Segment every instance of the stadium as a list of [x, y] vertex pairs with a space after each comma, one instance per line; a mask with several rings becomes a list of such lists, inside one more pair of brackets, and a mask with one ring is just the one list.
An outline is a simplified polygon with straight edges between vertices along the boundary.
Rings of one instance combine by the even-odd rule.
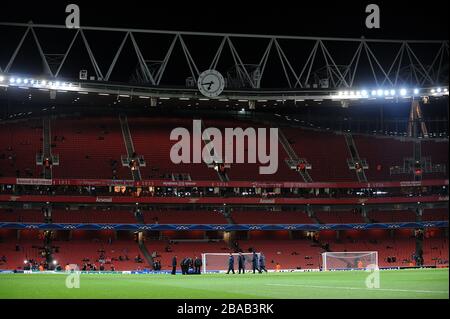
[[393, 298], [448, 299], [448, 40], [412, 40], [346, 37], [328, 37], [161, 30], [127, 27], [78, 26], [0, 21], [0, 27], [0, 171], [0, 299], [43, 298], [70, 299], [90, 298], [209, 299]]

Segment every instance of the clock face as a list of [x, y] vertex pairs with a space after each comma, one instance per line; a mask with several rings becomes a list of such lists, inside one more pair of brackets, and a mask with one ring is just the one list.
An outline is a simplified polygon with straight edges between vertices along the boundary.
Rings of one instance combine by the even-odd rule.
[[207, 70], [202, 72], [199, 77], [197, 82], [199, 91], [206, 97], [216, 97], [220, 95], [224, 89], [225, 83], [223, 76], [217, 71], [213, 70]]

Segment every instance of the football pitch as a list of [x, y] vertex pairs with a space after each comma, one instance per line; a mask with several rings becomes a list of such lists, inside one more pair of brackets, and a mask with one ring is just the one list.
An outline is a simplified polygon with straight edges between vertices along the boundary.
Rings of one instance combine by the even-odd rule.
[[257, 298], [284, 299], [300, 299], [307, 298], [312, 299], [332, 298], [353, 299], [357, 298], [372, 299], [410, 298], [427, 299], [449, 299], [449, 269], [415, 269], [413, 270], [390, 270], [380, 271], [380, 288], [367, 288], [365, 282], [369, 273], [362, 271], [273, 273], [236, 275], [216, 274], [177, 276], [157, 274], [140, 275], [118, 274], [80, 274], [80, 287], [70, 289], [66, 287], [67, 274], [0, 274], [0, 299], [30, 298], [45, 299], [49, 298], [62, 299], [126, 299], [130, 298], [137, 299], [253, 299]]

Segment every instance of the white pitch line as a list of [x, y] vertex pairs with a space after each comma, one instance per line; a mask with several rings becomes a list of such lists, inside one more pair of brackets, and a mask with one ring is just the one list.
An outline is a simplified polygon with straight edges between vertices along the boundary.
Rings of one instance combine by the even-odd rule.
[[351, 290], [358, 290], [379, 291], [385, 291], [404, 292], [425, 293], [449, 293], [449, 291], [439, 291], [421, 290], [417, 290], [397, 289], [371, 288], [353, 287], [349, 287], [329, 286], [325, 286], [303, 285], [281, 284], [267, 284], [265, 285], [274, 286], [299, 287], [310, 288], [336, 289]]

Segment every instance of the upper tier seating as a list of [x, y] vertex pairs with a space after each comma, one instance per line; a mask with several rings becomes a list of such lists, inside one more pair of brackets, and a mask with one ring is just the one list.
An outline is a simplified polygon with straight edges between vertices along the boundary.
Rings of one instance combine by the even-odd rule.
[[[60, 164], [53, 166], [53, 178], [81, 178], [104, 179], [132, 179], [130, 167], [122, 167], [121, 156], [127, 155], [118, 117], [84, 117], [51, 119], [51, 133], [52, 153], [59, 156]], [[173, 164], [170, 158], [170, 150], [177, 141], [170, 141], [171, 130], [178, 127], [187, 128], [192, 134], [192, 119], [180, 118], [137, 118], [129, 117], [128, 122], [136, 154], [144, 157], [147, 166], [140, 168], [143, 179], [179, 179], [179, 175], [190, 175], [192, 180], [218, 180], [218, 174], [204, 163], [188, 164]], [[339, 134], [294, 128], [281, 128], [299, 157], [304, 158], [312, 165], [312, 170], [308, 171], [315, 182], [357, 181], [355, 172], [348, 168], [347, 161], [350, 157], [344, 136]], [[31, 120], [17, 123], [0, 124], [0, 177], [26, 177], [41, 178], [42, 167], [36, 165], [36, 155], [43, 150], [42, 121]], [[413, 142], [400, 140], [402, 138], [354, 135], [355, 144], [361, 158], [366, 160], [369, 166], [365, 173], [369, 181], [412, 180], [412, 174], [402, 174], [390, 175], [390, 168], [394, 166], [403, 166], [404, 159], [413, 156]], [[261, 175], [258, 168], [267, 164], [233, 164], [226, 172], [231, 181], [302, 181], [300, 175], [288, 167], [285, 162], [288, 157], [281, 143], [278, 143], [278, 172], [272, 175]], [[430, 158], [433, 164], [444, 164], [448, 170], [448, 141], [426, 139], [422, 139], [422, 156]], [[223, 133], [225, 128], [269, 127], [263, 124], [245, 122], [237, 120], [220, 120], [205, 118], [204, 127], [218, 127]], [[448, 173], [424, 173], [423, 179], [448, 178]], [[245, 161], [247, 161], [248, 146], [246, 147]]]
[[42, 168], [36, 165], [36, 154], [42, 153], [42, 121], [28, 121], [8, 124], [0, 124], [0, 177], [14, 177], [41, 178]]
[[412, 178], [411, 174], [404, 174], [390, 175], [390, 167], [397, 166], [403, 167], [404, 159], [413, 156], [413, 142], [405, 142], [391, 138], [384, 138], [360, 136], [354, 136], [354, 140], [361, 159], [366, 159], [369, 169], [364, 171], [369, 181], [409, 180], [413, 179]]
[[80, 119], [60, 119], [51, 121], [52, 154], [59, 154], [60, 166], [53, 166], [53, 176], [56, 178], [72, 178], [113, 179], [113, 169], [112, 162], [117, 160], [116, 169], [116, 177], [119, 179], [131, 179], [131, 172], [129, 167], [123, 167], [121, 161], [121, 155], [127, 155], [118, 118], [84, 118]]
[[332, 133], [311, 131], [291, 128], [283, 128], [283, 132], [295, 151], [298, 157], [306, 159], [308, 163], [312, 165], [312, 169], [308, 171], [314, 181], [329, 182], [357, 181], [356, 173], [348, 168], [347, 161], [350, 157], [344, 136]]
[[[230, 180], [257, 181], [303, 181], [298, 173], [289, 168], [285, 161], [288, 157], [288, 156], [281, 143], [277, 141], [278, 147], [278, 168], [275, 174], [260, 174], [259, 168], [261, 167], [268, 166], [268, 164], [261, 164], [258, 159], [258, 155], [256, 154], [256, 163], [248, 163], [248, 151], [247, 138], [245, 144], [244, 159], [245, 163], [236, 163], [236, 142], [233, 146], [233, 152], [234, 156], [231, 168], [226, 170], [226, 172]], [[207, 127], [214, 127], [220, 129], [223, 141], [225, 140], [225, 129], [229, 127], [233, 129], [239, 127], [244, 130], [250, 127], [255, 129], [256, 134], [258, 134], [258, 128], [266, 128], [266, 154], [269, 154], [270, 149], [269, 128], [265, 125], [257, 123], [247, 123], [239, 121], [213, 120], [205, 120], [203, 124]], [[223, 142], [223, 149], [225, 147], [225, 142]]]
[[[173, 129], [179, 127], [186, 128], [190, 133], [192, 138], [192, 119], [147, 118], [128, 118], [128, 121], [135, 151], [139, 155], [143, 155], [146, 162], [146, 167], [140, 168], [143, 179], [171, 179], [170, 174], [190, 174], [192, 180], [218, 180], [217, 174], [212, 168], [208, 168], [205, 163], [179, 164], [175, 164], [171, 161], [170, 154], [171, 147], [178, 141], [170, 141], [170, 134]], [[192, 150], [191, 152], [191, 162], [192, 160]]]
[[448, 147], [449, 149], [448, 141], [444, 141], [424, 140], [421, 145], [421, 149], [422, 157], [430, 157], [433, 165], [440, 164], [440, 165], [444, 164], [446, 167], [446, 173], [426, 173], [423, 175], [423, 179], [430, 179], [434, 178], [439, 179], [448, 178], [449, 167], [448, 154]]

